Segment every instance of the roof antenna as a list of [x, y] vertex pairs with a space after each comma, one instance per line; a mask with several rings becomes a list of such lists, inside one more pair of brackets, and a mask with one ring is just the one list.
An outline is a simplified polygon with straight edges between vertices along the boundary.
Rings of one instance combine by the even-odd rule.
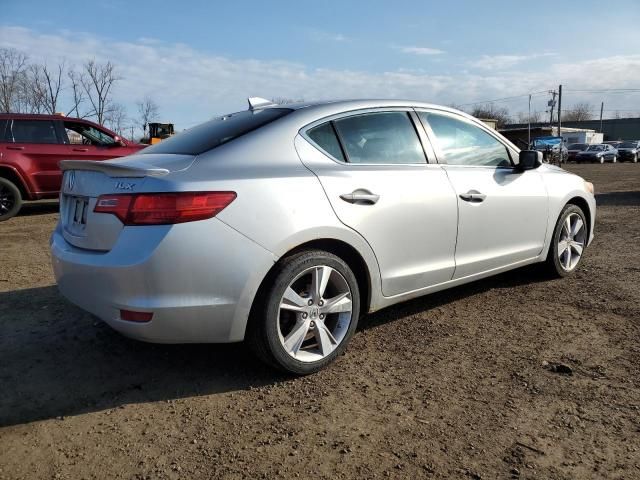
[[275, 103], [269, 100], [259, 97], [250, 97], [248, 98], [249, 110], [254, 110], [265, 107], [275, 105]]

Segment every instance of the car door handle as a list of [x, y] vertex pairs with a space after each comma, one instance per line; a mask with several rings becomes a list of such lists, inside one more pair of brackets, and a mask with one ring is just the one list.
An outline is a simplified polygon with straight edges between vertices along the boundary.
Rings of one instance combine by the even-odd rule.
[[374, 194], [367, 190], [359, 189], [351, 193], [345, 194], [340, 195], [340, 198], [346, 202], [361, 205], [373, 205], [379, 200], [380, 196], [376, 194]]
[[470, 190], [469, 192], [461, 194], [459, 196], [462, 200], [473, 203], [478, 203], [482, 202], [486, 199], [486, 195], [479, 192], [475, 190]]
[[73, 151], [82, 152], [86, 152], [89, 150], [86, 148], [73, 148]]
[[6, 148], [9, 150], [23, 150], [26, 148], [23, 146], [7, 146]]

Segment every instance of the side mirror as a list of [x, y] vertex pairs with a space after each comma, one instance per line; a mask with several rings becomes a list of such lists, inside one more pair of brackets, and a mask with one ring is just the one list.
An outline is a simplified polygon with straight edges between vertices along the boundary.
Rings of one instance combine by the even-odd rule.
[[113, 146], [126, 146], [126, 144], [123, 140], [119, 135], [117, 135], [113, 137], [114, 141]]
[[536, 169], [541, 165], [543, 160], [543, 156], [542, 152], [534, 150], [521, 150], [519, 154], [519, 161], [515, 168], [522, 171]]

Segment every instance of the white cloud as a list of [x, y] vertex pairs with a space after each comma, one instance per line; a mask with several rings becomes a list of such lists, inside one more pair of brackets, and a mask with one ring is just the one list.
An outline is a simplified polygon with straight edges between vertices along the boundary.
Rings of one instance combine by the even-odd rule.
[[322, 42], [330, 41], [335, 42], [342, 42], [350, 40], [346, 35], [340, 33], [336, 33], [317, 29], [308, 29], [307, 31], [310, 38], [315, 41]]
[[[102, 62], [109, 60], [115, 64], [121, 80], [114, 90], [115, 100], [127, 106], [130, 114], [134, 115], [136, 101], [149, 93], [161, 106], [161, 120], [173, 121], [179, 130], [217, 115], [246, 108], [246, 98], [250, 96], [300, 98], [308, 100], [346, 98], [408, 98], [444, 104], [454, 103], [459, 104], [553, 88], [562, 82], [566, 89], [563, 105], [569, 106], [574, 102], [585, 100], [599, 103], [600, 98], [570, 92], [570, 89], [611, 88], [635, 88], [640, 77], [640, 55], [614, 56], [570, 63], [553, 62], [551, 57], [540, 71], [510, 71], [460, 70], [445, 74], [431, 74], [424, 70], [399, 70], [376, 72], [322, 68], [277, 59], [265, 60], [226, 57], [197, 50], [189, 46], [147, 38], [125, 42], [102, 38], [90, 34], [66, 31], [53, 34], [45, 34], [21, 27], [0, 27], [0, 46], [16, 48], [28, 54], [33, 61], [47, 61], [50, 65], [65, 56], [67, 64], [79, 65], [91, 57]], [[629, 97], [618, 95], [619, 105], [609, 102], [607, 108], [640, 108], [640, 94]], [[527, 100], [523, 97], [521, 105], [517, 102], [507, 105], [512, 111], [525, 110]]]
[[401, 52], [410, 54], [419, 55], [439, 55], [445, 53], [444, 51], [439, 49], [427, 47], [409, 46], [397, 47]]
[[482, 55], [479, 59], [469, 62], [470, 67], [488, 70], [505, 70], [523, 62], [543, 57], [548, 57], [555, 56], [555, 53], [542, 53], [538, 54], [518, 55]]

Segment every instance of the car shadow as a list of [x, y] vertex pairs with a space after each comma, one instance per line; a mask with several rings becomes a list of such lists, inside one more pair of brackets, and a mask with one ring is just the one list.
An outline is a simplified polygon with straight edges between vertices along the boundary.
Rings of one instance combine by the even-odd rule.
[[[265, 366], [253, 357], [244, 344], [192, 345], [163, 345], [143, 343], [125, 338], [91, 315], [70, 304], [59, 295], [55, 286], [0, 292], [0, 427], [108, 409], [131, 403], [161, 401], [242, 390], [296, 379]], [[366, 330], [426, 310], [495, 288], [506, 288], [543, 280], [536, 272], [522, 269], [489, 279], [433, 294], [388, 308], [367, 316], [361, 320], [360, 330]]]
[[596, 201], [598, 206], [636, 206], [640, 205], [640, 191], [620, 191], [614, 192], [596, 194]]
[[59, 213], [59, 202], [56, 200], [44, 200], [46, 201], [29, 202], [25, 202], [22, 206], [17, 216], [28, 216], [44, 214]]

